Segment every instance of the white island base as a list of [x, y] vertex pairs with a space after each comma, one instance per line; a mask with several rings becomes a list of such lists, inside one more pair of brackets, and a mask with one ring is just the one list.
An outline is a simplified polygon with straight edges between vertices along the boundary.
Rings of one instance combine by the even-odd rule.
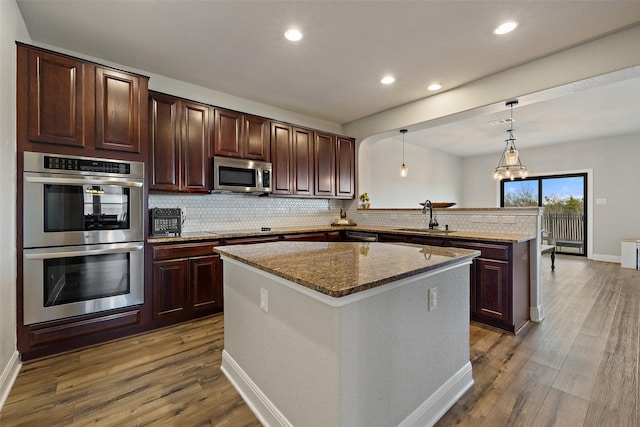
[[[267, 426], [331, 427], [420, 426], [432, 426], [473, 384], [471, 365], [469, 361], [469, 260], [430, 271], [339, 298], [334, 298], [224, 256], [224, 267], [225, 331], [222, 370], [262, 423]], [[437, 287], [437, 308], [428, 311], [428, 291]]]

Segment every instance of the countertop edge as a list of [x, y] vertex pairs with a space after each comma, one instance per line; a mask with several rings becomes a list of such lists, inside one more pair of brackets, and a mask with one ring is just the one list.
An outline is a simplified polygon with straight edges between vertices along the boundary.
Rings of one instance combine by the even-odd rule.
[[207, 231], [183, 233], [181, 236], [149, 237], [145, 240], [150, 244], [176, 242], [203, 241], [212, 241], [239, 238], [256, 238], [268, 236], [287, 234], [299, 234], [317, 232], [325, 232], [345, 230], [350, 230], [366, 232], [419, 236], [424, 237], [445, 238], [467, 240], [477, 240], [507, 243], [520, 243], [535, 239], [536, 235], [529, 235], [525, 233], [493, 233], [469, 230], [456, 230], [449, 234], [432, 234], [416, 231], [399, 230], [399, 227], [371, 226], [362, 225], [358, 226], [343, 226], [337, 227], [328, 225], [323, 226], [280, 228], [274, 228], [269, 231], [250, 230], [246, 231], [241, 230], [217, 234]]

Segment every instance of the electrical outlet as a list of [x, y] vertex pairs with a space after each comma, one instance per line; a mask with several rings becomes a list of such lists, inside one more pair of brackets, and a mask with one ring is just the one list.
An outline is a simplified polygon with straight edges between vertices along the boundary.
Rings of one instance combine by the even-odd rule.
[[260, 307], [263, 311], [268, 312], [268, 293], [267, 289], [263, 288], [260, 288]]
[[436, 310], [437, 306], [437, 287], [436, 287], [434, 288], [429, 289], [428, 294], [428, 311]]

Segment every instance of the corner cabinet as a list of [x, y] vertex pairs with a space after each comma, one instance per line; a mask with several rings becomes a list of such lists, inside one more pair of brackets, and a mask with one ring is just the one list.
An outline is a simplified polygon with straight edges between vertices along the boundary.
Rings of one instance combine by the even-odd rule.
[[273, 194], [280, 195], [290, 195], [300, 197], [333, 198], [353, 199], [355, 192], [355, 139], [293, 126], [285, 123], [271, 122], [271, 158], [273, 165]]
[[355, 193], [355, 139], [339, 136], [338, 135], [336, 142], [336, 197], [350, 199], [354, 197]]
[[211, 123], [212, 108], [206, 105], [155, 92], [150, 92], [149, 112], [150, 120], [150, 190], [177, 192], [200, 193], [208, 193], [210, 189]]
[[158, 245], [152, 246], [152, 313], [155, 320], [167, 319], [167, 322], [181, 321], [221, 311], [223, 306], [222, 283], [222, 263], [218, 254], [213, 253], [213, 249], [219, 242], [209, 242], [205, 243]]
[[[18, 64], [17, 103], [19, 146], [21, 150], [52, 152], [63, 154], [98, 157], [114, 157], [132, 160], [145, 161], [147, 154], [148, 121], [146, 105], [148, 96], [148, 77], [113, 69], [69, 56], [30, 46], [17, 44]], [[111, 151], [119, 154], [109, 155]]]

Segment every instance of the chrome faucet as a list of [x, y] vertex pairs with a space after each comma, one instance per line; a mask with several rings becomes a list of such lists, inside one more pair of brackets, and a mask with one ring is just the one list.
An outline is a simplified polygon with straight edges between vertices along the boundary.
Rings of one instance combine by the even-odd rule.
[[431, 201], [427, 199], [424, 203], [419, 203], [423, 206], [422, 213], [426, 215], [427, 211], [427, 207], [429, 210], [429, 221], [428, 228], [430, 229], [434, 229], [439, 226], [438, 222], [433, 217], [432, 203]]

